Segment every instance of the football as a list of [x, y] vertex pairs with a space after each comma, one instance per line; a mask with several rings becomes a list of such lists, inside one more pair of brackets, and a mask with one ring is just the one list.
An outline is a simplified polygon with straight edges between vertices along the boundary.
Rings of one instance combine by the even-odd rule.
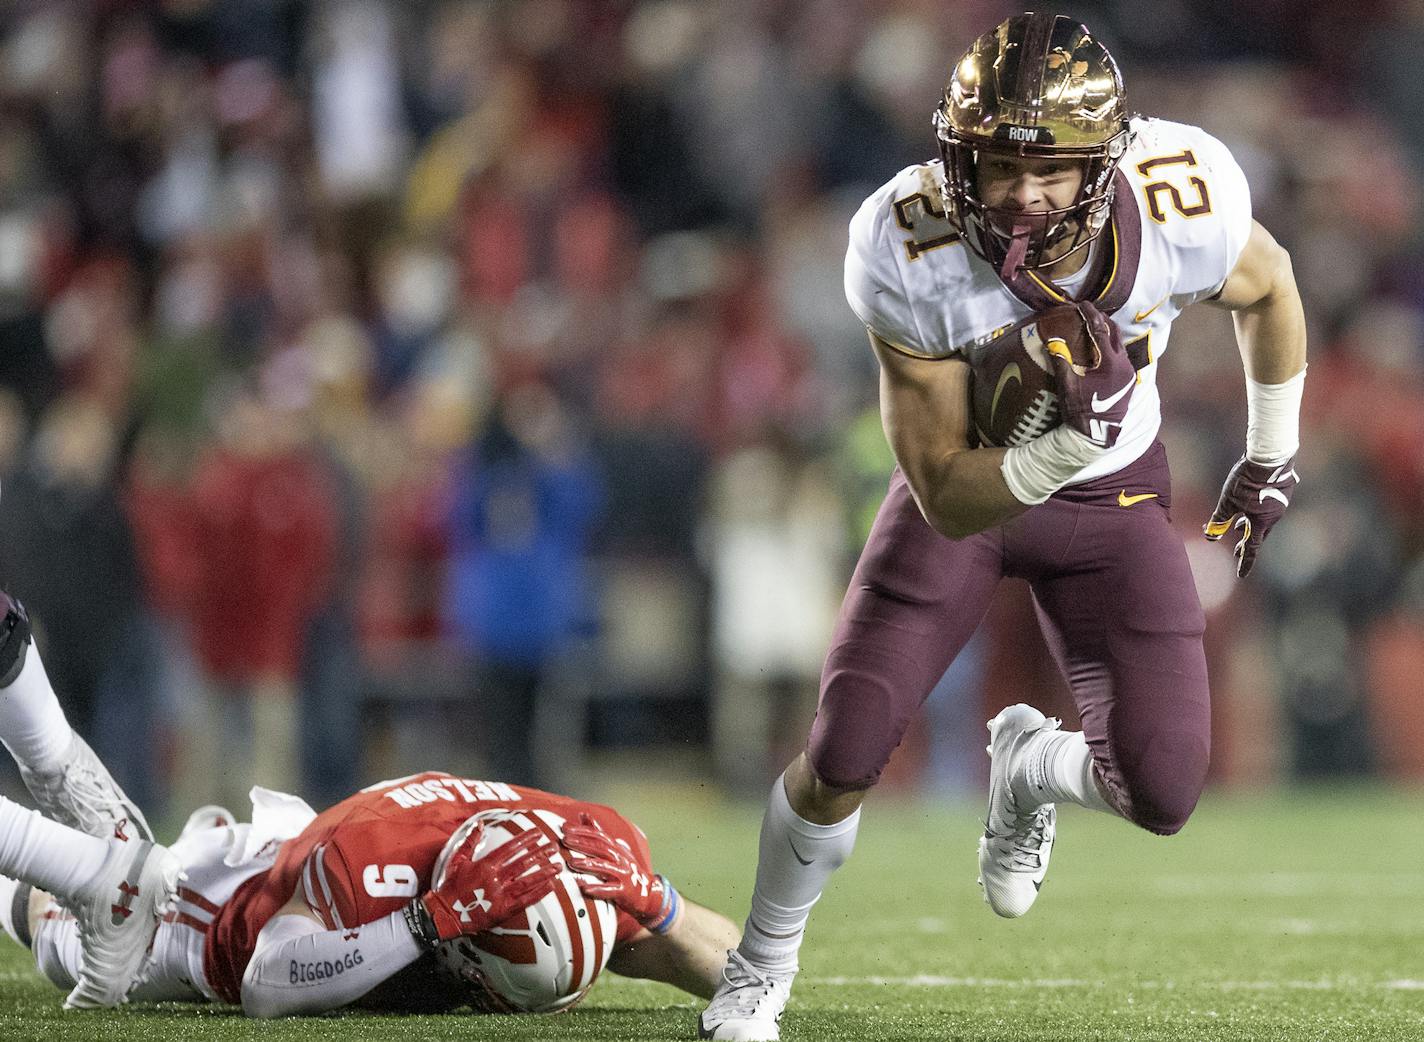
[[1050, 346], [1055, 342], [1067, 351], [1080, 375], [1097, 365], [1101, 355], [1087, 316], [1074, 304], [1065, 304], [1037, 313], [975, 348], [969, 360], [971, 368], [970, 393], [973, 427], [981, 445], [1011, 447], [1025, 444], [1056, 426], [1060, 420], [1055, 378], [1049, 355]]

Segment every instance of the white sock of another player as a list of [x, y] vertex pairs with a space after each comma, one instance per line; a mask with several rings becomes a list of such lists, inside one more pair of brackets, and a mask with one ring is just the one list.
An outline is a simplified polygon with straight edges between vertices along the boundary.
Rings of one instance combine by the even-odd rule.
[[17, 943], [28, 949], [31, 944], [28, 917], [29, 898], [33, 888], [29, 885], [0, 874], [0, 926], [9, 937]]
[[798, 954], [809, 914], [833, 872], [847, 860], [853, 848], [860, 817], [859, 809], [839, 823], [821, 826], [805, 820], [794, 812], [785, 793], [784, 775], [775, 781], [761, 828], [758, 865], [752, 907], [738, 950], [753, 964], [772, 973], [794, 972], [798, 965]]
[[86, 834], [48, 819], [39, 813], [0, 797], [0, 874], [23, 880], [62, 899], [71, 898], [93, 879], [103, 866], [109, 849], [109, 842]]
[[25, 661], [18, 676], [7, 686], [0, 690], [0, 739], [18, 763], [35, 772], [49, 773], [62, 764], [74, 734], [53, 691], [36, 647], [32, 645], [25, 650]]
[[1070, 803], [1112, 814], [1119, 813], [1104, 798], [1096, 781], [1093, 759], [1082, 732], [1039, 731], [1026, 743], [1011, 774], [1011, 787], [1020, 807], [1027, 808], [1049, 803]]

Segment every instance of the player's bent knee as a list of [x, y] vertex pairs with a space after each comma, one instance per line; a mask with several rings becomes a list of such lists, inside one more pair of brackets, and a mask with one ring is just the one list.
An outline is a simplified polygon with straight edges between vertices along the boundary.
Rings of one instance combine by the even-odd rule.
[[1153, 807], [1149, 808], [1136, 808], [1132, 817], [1133, 823], [1153, 834], [1166, 837], [1174, 835], [1184, 827], [1195, 804], [1191, 807], [1175, 811], [1170, 809]]
[[1129, 820], [1148, 831], [1165, 836], [1179, 832], [1194, 810], [1205, 785], [1209, 760], [1209, 748], [1205, 739], [1200, 735], [1163, 733], [1151, 736], [1142, 755], [1125, 759], [1117, 765], [1120, 809]]
[[[876, 784], [903, 736], [911, 714], [898, 712], [895, 694], [880, 679], [866, 677], [863, 670], [852, 670], [836, 678], [823, 695], [806, 746], [806, 760], [822, 783], [834, 788], [864, 790]], [[826, 669], [831, 673], [835, 653]]]
[[823, 788], [839, 792], [868, 790], [878, 782], [887, 760], [875, 754], [865, 755], [864, 750], [847, 749], [830, 740], [818, 740], [814, 731], [806, 749], [807, 764]]

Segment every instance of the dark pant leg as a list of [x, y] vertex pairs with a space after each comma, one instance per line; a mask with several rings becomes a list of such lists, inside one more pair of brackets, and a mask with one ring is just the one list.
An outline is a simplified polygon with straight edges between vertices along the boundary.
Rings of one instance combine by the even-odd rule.
[[1111, 801], [1129, 820], [1153, 832], [1166, 835], [1179, 831], [1196, 805], [1207, 776], [1210, 741], [1209, 689], [1202, 641], [1204, 618], [1181, 539], [1171, 526], [1166, 509], [1149, 501], [1126, 509], [1111, 503], [1047, 504], [1037, 522], [1054, 533], [1071, 532], [1059, 569], [1030, 579], [1041, 625], [1072, 690], [1095, 762]]
[[850, 583], [823, 670], [819, 703], [806, 748], [810, 763], [821, 781], [840, 788], [867, 788], [877, 781], [920, 705], [979, 625], [1001, 573], [1002, 554], [998, 529], [955, 542], [936, 533], [921, 516], [902, 475], [897, 470]]

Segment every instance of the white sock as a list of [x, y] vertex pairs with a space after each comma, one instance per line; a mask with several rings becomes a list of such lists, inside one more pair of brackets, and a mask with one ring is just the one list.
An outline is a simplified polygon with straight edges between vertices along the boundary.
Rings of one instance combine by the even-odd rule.
[[33, 889], [29, 884], [4, 876], [0, 876], [0, 926], [9, 937], [17, 943], [28, 949], [31, 944], [28, 915], [29, 897]]
[[1093, 759], [1082, 732], [1055, 731], [1039, 731], [1026, 743], [1011, 776], [1011, 784], [1015, 799], [1021, 808], [1029, 808], [1048, 803], [1070, 803], [1112, 814], [1119, 813], [1104, 798], [1097, 784]]
[[34, 772], [49, 773], [63, 764], [73, 733], [47, 677], [37, 649], [32, 643], [25, 651], [25, 661], [20, 673], [12, 683], [0, 690], [0, 740], [19, 764]]
[[752, 964], [772, 972], [795, 972], [798, 962], [797, 958], [809, 914], [833, 872], [847, 860], [853, 848], [860, 816], [859, 808], [846, 819], [831, 825], [816, 825], [795, 814], [785, 793], [784, 774], [775, 781], [761, 830], [757, 874], [751, 910], [739, 949]]
[[0, 798], [0, 874], [21, 880], [48, 892], [63, 900], [72, 899], [94, 878], [103, 866], [109, 850], [109, 842], [78, 831], [4, 798]]

